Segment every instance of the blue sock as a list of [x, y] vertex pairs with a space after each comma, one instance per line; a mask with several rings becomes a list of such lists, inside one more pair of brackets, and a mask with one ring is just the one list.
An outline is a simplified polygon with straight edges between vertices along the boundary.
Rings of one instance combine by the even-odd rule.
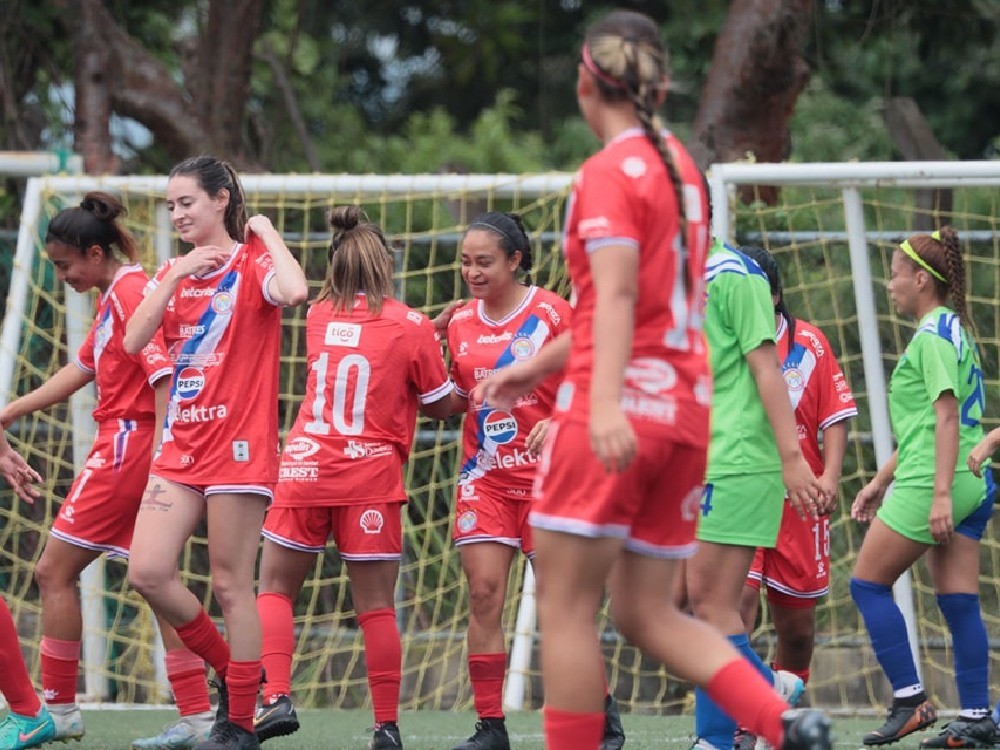
[[[702, 688], [695, 688], [695, 736], [704, 739], [720, 750], [732, 750], [734, 735], [737, 725], [708, 695]], [[769, 682], [773, 683], [773, 673], [750, 647], [748, 636], [744, 633], [728, 636], [729, 640], [742, 656], [752, 663]]]
[[937, 601], [951, 632], [956, 678], [961, 710], [983, 709], [989, 706], [988, 691], [988, 673], [989, 651], [987, 635], [983, 622], [978, 594], [964, 593], [938, 594]]
[[910, 645], [903, 615], [893, 600], [890, 587], [852, 577], [850, 581], [850, 592], [864, 620], [876, 656], [894, 691], [920, 684]]

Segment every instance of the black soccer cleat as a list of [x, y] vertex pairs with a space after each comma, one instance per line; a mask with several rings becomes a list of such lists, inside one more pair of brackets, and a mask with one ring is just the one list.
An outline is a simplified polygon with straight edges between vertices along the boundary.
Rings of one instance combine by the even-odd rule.
[[1000, 739], [997, 735], [997, 727], [990, 715], [977, 720], [959, 718], [946, 724], [937, 736], [922, 740], [920, 744], [921, 748], [954, 750], [952, 749], [975, 749], [992, 750], [995, 744], [1000, 744]]
[[255, 732], [260, 743], [272, 738], [289, 735], [297, 731], [301, 727], [289, 695], [278, 695], [274, 701], [258, 708], [254, 718]]
[[482, 718], [477, 722], [475, 733], [465, 741], [455, 746], [452, 750], [510, 750], [509, 738], [503, 718]]
[[875, 746], [894, 743], [912, 733], [931, 726], [937, 721], [937, 711], [929, 701], [925, 700], [915, 706], [905, 706], [895, 699], [884, 724], [863, 737], [863, 744], [871, 746]]
[[195, 745], [193, 750], [259, 750], [259, 744], [256, 734], [226, 720], [215, 724], [212, 729], [208, 739]]
[[617, 702], [612, 695], [608, 694], [605, 699], [605, 718], [604, 731], [599, 750], [622, 750], [626, 739]]
[[224, 678], [212, 680], [208, 680], [208, 684], [216, 689], [218, 698], [217, 701], [215, 724], [228, 723], [229, 717], [229, 701], [228, 688]]
[[385, 722], [377, 724], [374, 728], [372, 739], [368, 745], [368, 750], [401, 750], [403, 746], [399, 728], [397, 724], [393, 722]]
[[832, 750], [831, 723], [828, 717], [821, 711], [814, 709], [789, 709], [782, 713], [782, 721], [784, 730], [781, 750]]

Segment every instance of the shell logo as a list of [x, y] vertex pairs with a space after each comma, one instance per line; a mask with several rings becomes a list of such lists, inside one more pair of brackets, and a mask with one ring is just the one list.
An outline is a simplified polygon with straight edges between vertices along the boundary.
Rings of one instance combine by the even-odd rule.
[[368, 509], [360, 516], [359, 523], [365, 534], [379, 534], [384, 524], [384, 517], [380, 511], [372, 509]]

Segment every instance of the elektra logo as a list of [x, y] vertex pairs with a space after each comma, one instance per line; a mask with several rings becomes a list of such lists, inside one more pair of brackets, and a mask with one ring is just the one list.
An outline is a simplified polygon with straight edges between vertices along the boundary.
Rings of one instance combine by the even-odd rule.
[[505, 411], [496, 410], [485, 416], [483, 427], [486, 438], [499, 445], [510, 443], [517, 436], [517, 423], [514, 417], [509, 413]]
[[184, 401], [188, 401], [197, 397], [201, 392], [205, 384], [205, 377], [203, 373], [199, 368], [187, 367], [180, 371], [177, 377], [176, 391], [180, 399]]

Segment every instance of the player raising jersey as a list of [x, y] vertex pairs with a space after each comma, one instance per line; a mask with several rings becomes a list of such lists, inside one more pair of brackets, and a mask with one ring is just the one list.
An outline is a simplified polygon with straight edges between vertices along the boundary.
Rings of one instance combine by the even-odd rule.
[[260, 741], [294, 732], [300, 726], [291, 701], [291, 671], [294, 648], [293, 609], [305, 579], [331, 536], [347, 568], [355, 610], [364, 638], [367, 673], [375, 720], [372, 750], [401, 749], [398, 709], [401, 675], [401, 643], [393, 604], [402, 548], [402, 510], [407, 498], [401, 475], [414, 435], [417, 411], [434, 418], [446, 417], [450, 409], [447, 397], [452, 391], [432, 324], [424, 315], [393, 299], [393, 254], [380, 227], [369, 222], [358, 206], [340, 206], [329, 214], [333, 233], [326, 281], [307, 313], [306, 334], [308, 376], [305, 396], [284, 448], [275, 500], [266, 517], [258, 602], [263, 634], [264, 699], [255, 723]]
[[570, 341], [557, 340], [534, 359], [501, 371], [481, 390], [488, 401], [499, 404], [558, 369], [569, 353], [542, 457], [531, 516], [539, 567], [545, 745], [550, 750], [594, 750], [599, 746], [604, 718], [602, 711], [603, 661], [594, 625], [607, 585], [611, 594], [611, 614], [621, 634], [681, 677], [707, 687], [710, 695], [778, 747], [829, 749], [829, 722], [817, 712], [795, 713], [716, 630], [679, 612], [672, 601], [682, 559], [692, 553], [708, 443], [711, 378], [701, 320], [708, 235], [707, 203], [698, 167], [677, 139], [660, 128], [655, 113], [668, 91], [666, 54], [657, 25], [642, 14], [616, 10], [589, 28], [578, 65], [576, 95], [585, 120], [605, 146], [579, 170], [569, 202], [564, 248], [575, 297]]
[[[760, 587], [766, 587], [769, 607], [777, 638], [773, 670], [790, 672], [807, 684], [814, 645], [816, 604], [828, 592], [830, 556], [830, 512], [834, 511], [847, 440], [847, 420], [858, 414], [853, 396], [830, 345], [822, 331], [808, 322], [792, 317], [785, 302], [779, 268], [773, 256], [762, 247], [744, 247], [740, 250], [756, 262], [766, 275], [774, 305], [778, 355], [794, 412], [802, 452], [819, 481], [827, 502], [822, 516], [801, 516], [786, 501], [775, 548], [757, 548], [743, 591], [742, 614], [748, 637], [752, 634], [759, 607]], [[736, 741], [737, 750], [752, 749], [756, 739], [750, 732], [738, 731]], [[822, 449], [819, 440], [820, 431], [823, 437]]]
[[935, 723], [937, 714], [920, 681], [903, 617], [890, 592], [895, 581], [926, 552], [937, 602], [951, 633], [961, 713], [938, 736], [922, 740], [922, 748], [979, 748], [993, 745], [997, 729], [991, 716], [988, 689], [989, 648], [979, 600], [980, 540], [991, 517], [996, 491], [990, 474], [975, 476], [967, 459], [984, 437], [980, 422], [985, 406], [982, 371], [966, 302], [965, 263], [956, 231], [946, 226], [936, 233], [910, 236], [893, 253], [887, 292], [898, 314], [916, 319], [918, 328], [892, 373], [888, 402], [898, 448], [856, 497], [851, 510], [854, 519], [869, 523], [850, 581], [851, 594], [865, 622], [876, 656], [892, 687], [894, 697], [885, 724], [863, 737], [865, 745], [885, 745]]
[[[254, 570], [264, 513], [278, 475], [278, 377], [282, 306], [304, 302], [308, 290], [302, 271], [267, 217], [247, 217], [242, 187], [230, 165], [204, 155], [175, 165], [167, 182], [167, 207], [182, 241], [195, 246], [187, 255], [166, 262], [148, 286], [146, 296], [129, 322], [125, 343], [127, 351], [138, 352], [162, 329], [174, 367], [160, 451], [153, 463], [136, 524], [135, 548], [128, 580], [175, 628], [187, 647], [207, 661], [219, 676], [220, 702], [209, 740], [196, 746], [209, 750], [257, 748], [253, 720], [261, 675], [259, 622], [254, 593]], [[221, 607], [229, 643], [225, 641], [195, 595], [183, 585], [176, 567], [180, 554], [200, 520], [207, 515], [211, 584]]]
[[[56, 726], [56, 739], [82, 738], [85, 726], [75, 699], [83, 629], [77, 581], [82, 570], [103, 552], [113, 557], [128, 557], [136, 517], [158, 436], [156, 423], [163, 420], [171, 367], [162, 336], [154, 337], [141, 352], [126, 353], [123, 343], [127, 322], [140, 303], [148, 278], [139, 263], [136, 242], [123, 224], [125, 209], [118, 198], [103, 192], [89, 192], [79, 206], [64, 209], [51, 220], [46, 235], [46, 252], [60, 279], [80, 293], [95, 289], [100, 292], [95, 320], [73, 363], [66, 365], [43, 385], [11, 403], [0, 414], [0, 420], [5, 426], [22, 416], [64, 400], [87, 383], [96, 382], [97, 402], [93, 415], [98, 430], [86, 463], [59, 511], [35, 571], [42, 601], [41, 673], [46, 700]], [[169, 625], [161, 620], [161, 630], [167, 650], [168, 672], [189, 746], [206, 736], [211, 719], [203, 661], [184, 648]], [[191, 681], [170, 666], [178, 660], [189, 663], [198, 676]]]

